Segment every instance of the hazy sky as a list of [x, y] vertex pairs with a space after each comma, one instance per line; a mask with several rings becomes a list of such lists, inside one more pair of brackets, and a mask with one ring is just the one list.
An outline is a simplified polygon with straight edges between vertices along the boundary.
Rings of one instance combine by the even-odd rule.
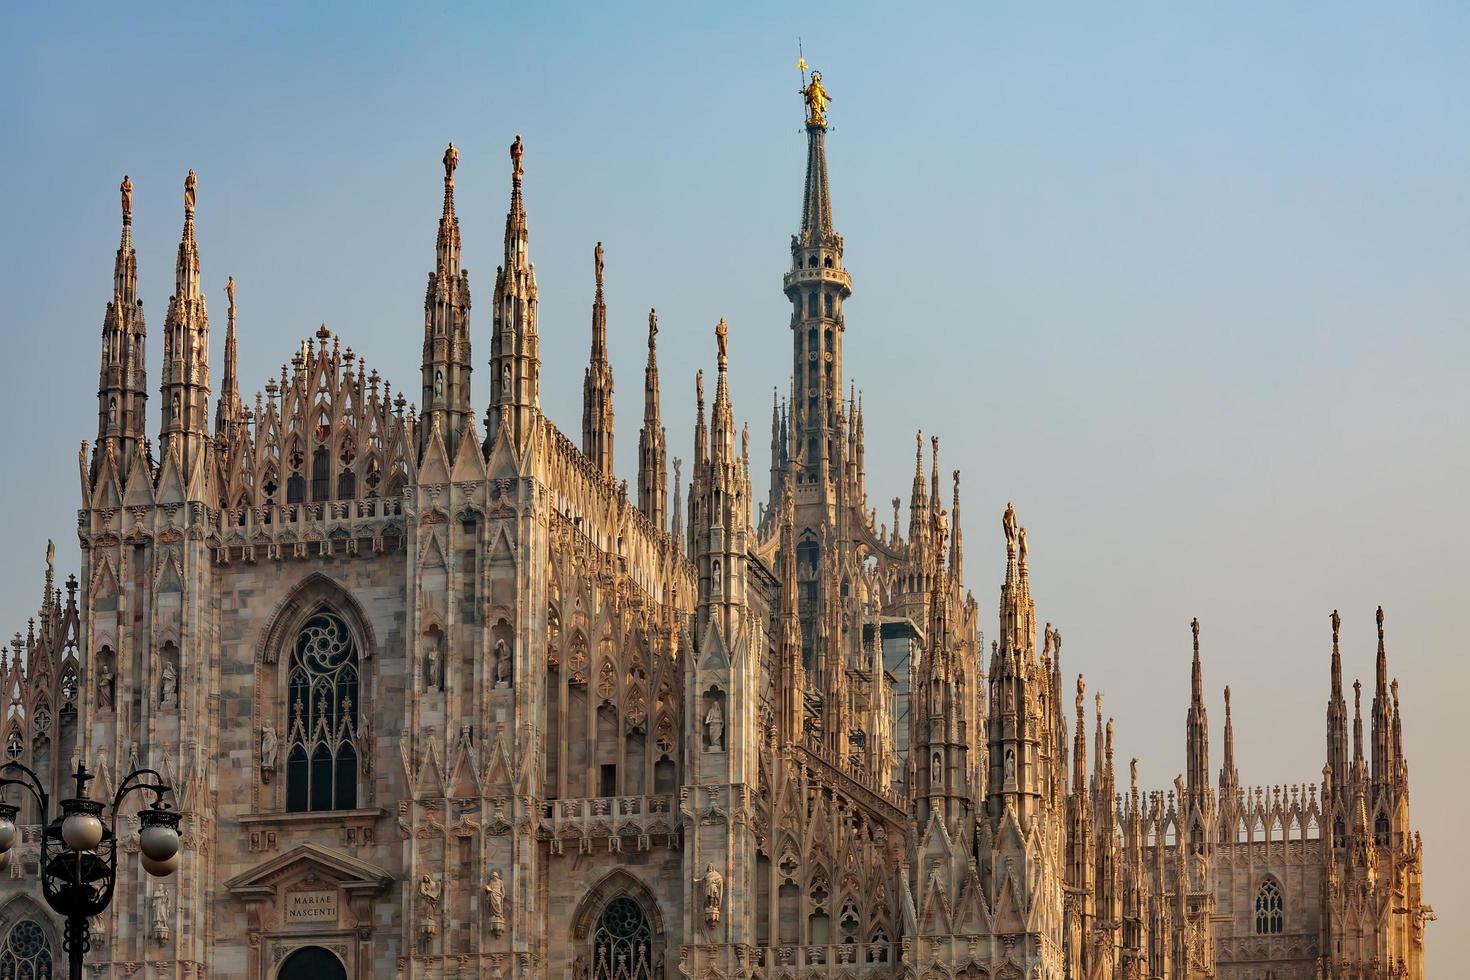
[[198, 231], [219, 377], [227, 275], [239, 281], [241, 371], [247, 399], [322, 321], [396, 384], [417, 390], [424, 274], [431, 269], [445, 141], [459, 145], [458, 200], [474, 298], [475, 365], [489, 356], [489, 304], [508, 194], [508, 142], [523, 133], [531, 245], [541, 289], [544, 408], [574, 434], [589, 333], [593, 242], [605, 243], [621, 473], [634, 476], [647, 308], [657, 306], [671, 456], [690, 453], [694, 369], [714, 363], [714, 322], [730, 320], [733, 398], [764, 468], [772, 387], [787, 387], [787, 306], [779, 285], [798, 218], [804, 149], [795, 64], [797, 36], [834, 95], [828, 146], [835, 217], [856, 291], [847, 305], [846, 373], [865, 391], [869, 487], [881, 517], [910, 483], [914, 429], [941, 435], [943, 469], [963, 468], [967, 571], [992, 633], [1004, 555], [998, 520], [1008, 499], [1029, 528], [1037, 612], [1064, 630], [1066, 672], [1083, 671], [1118, 722], [1119, 759], [1139, 755], [1142, 781], [1162, 789], [1182, 767], [1191, 616], [1201, 618], [1215, 768], [1220, 764], [1221, 687], [1233, 685], [1238, 764], [1251, 785], [1321, 780], [1331, 609], [1343, 611], [1345, 671], [1372, 683], [1374, 605], [1386, 607], [1391, 673], [1400, 678], [1415, 819], [1426, 839], [1432, 977], [1470, 956], [1463, 836], [1466, 643], [1458, 616], [1470, 594], [1466, 419], [1470, 419], [1470, 7], [1460, 4], [1007, 5], [895, 12], [894, 4], [728, 5], [724, 13], [518, 3], [499, 11], [413, 6], [378, 16], [318, 3], [265, 12], [111, 4], [93, 11], [11, 7], [0, 49], [0, 162], [7, 229], [0, 242], [5, 344], [0, 366], [0, 456], [8, 466], [10, 559], [0, 570], [4, 630], [21, 629], [38, 602], [45, 539], [56, 537], [60, 570], [76, 568], [77, 444], [95, 437], [97, 346], [118, 234], [117, 182], [131, 174], [155, 428], [162, 326], [172, 281], [185, 171], [199, 171]]

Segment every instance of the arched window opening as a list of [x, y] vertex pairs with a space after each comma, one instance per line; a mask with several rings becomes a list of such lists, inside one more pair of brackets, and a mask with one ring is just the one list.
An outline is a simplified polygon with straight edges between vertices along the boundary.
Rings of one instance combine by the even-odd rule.
[[1267, 878], [1262, 884], [1255, 901], [1255, 933], [1259, 935], [1280, 934], [1283, 930], [1283, 900], [1279, 886], [1274, 879]]
[[3, 949], [0, 953], [0, 976], [8, 980], [50, 980], [54, 976], [53, 957], [45, 932], [38, 923], [30, 919], [22, 919], [12, 926], [4, 941]]
[[304, 502], [305, 492], [305, 481], [301, 474], [295, 473], [288, 478], [287, 485], [287, 504], [295, 504]]
[[344, 620], [324, 608], [306, 620], [292, 650], [289, 679], [290, 738], [287, 759], [287, 810], [293, 812], [352, 809], [357, 805], [358, 754], [356, 744], [360, 672], [358, 650]]
[[619, 896], [608, 903], [600, 915], [593, 935], [591, 980], [652, 980], [652, 934], [646, 915], [636, 902], [625, 896]]
[[325, 446], [318, 446], [313, 454], [312, 471], [312, 501], [317, 502], [329, 500], [331, 496], [330, 473], [330, 455]]

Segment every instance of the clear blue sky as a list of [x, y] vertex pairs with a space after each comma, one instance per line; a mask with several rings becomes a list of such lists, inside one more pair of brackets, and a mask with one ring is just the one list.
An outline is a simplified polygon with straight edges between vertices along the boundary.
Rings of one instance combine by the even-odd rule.
[[835, 216], [856, 288], [847, 310], [846, 373], [866, 391], [869, 483], [881, 515], [909, 483], [914, 428], [941, 435], [944, 468], [962, 467], [969, 582], [989, 610], [1003, 571], [998, 519], [1009, 498], [1029, 528], [1039, 615], [1064, 629], [1068, 672], [1083, 670], [1117, 719], [1120, 758], [1140, 755], [1143, 781], [1162, 788], [1182, 766], [1190, 617], [1200, 616], [1218, 767], [1222, 685], [1232, 683], [1242, 778], [1261, 784], [1321, 779], [1330, 610], [1342, 609], [1348, 675], [1372, 679], [1373, 606], [1387, 607], [1391, 671], [1402, 680], [1415, 818], [1426, 835], [1429, 896], [1445, 920], [1431, 930], [1431, 977], [1470, 955], [1462, 833], [1466, 640], [1470, 387], [1470, 8], [1463, 4], [975, 5], [894, 13], [893, 4], [626, 8], [517, 3], [503, 10], [415, 5], [364, 16], [354, 6], [11, 8], [0, 48], [0, 160], [7, 228], [0, 242], [0, 292], [6, 304], [0, 398], [10, 505], [0, 607], [10, 631], [36, 607], [46, 537], [57, 538], [61, 570], [75, 568], [76, 448], [94, 435], [97, 344], [117, 237], [117, 182], [131, 174], [154, 387], [186, 169], [199, 171], [199, 236], [220, 365], [226, 275], [239, 280], [240, 358], [248, 397], [323, 320], [397, 385], [416, 387], [424, 275], [431, 268], [444, 142], [460, 146], [459, 205], [472, 284], [477, 365], [488, 351], [488, 307], [508, 191], [506, 144], [524, 133], [532, 250], [541, 284], [544, 406], [566, 431], [577, 432], [596, 239], [605, 242], [622, 473], [633, 476], [646, 308], [658, 306], [671, 452], [689, 454], [693, 370], [713, 363], [713, 322], [729, 317], [736, 413], [751, 420], [761, 469], [772, 386], [786, 386], [787, 313], [779, 282], [797, 220], [804, 147], [794, 59], [798, 34], [835, 95], [829, 144]]

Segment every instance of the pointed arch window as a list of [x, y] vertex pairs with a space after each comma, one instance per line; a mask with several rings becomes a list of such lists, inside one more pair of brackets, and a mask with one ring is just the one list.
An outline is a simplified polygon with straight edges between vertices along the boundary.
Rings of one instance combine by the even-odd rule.
[[652, 980], [652, 934], [647, 917], [637, 902], [624, 895], [613, 899], [602, 911], [593, 935], [591, 980]]
[[1274, 879], [1268, 878], [1262, 883], [1255, 900], [1255, 934], [1266, 935], [1280, 934], [1283, 930], [1284, 921], [1283, 908], [1283, 899], [1280, 887]]
[[30, 919], [22, 919], [11, 927], [0, 950], [0, 976], [8, 980], [33, 980], [49, 980], [54, 976], [52, 952], [45, 931], [38, 923]]
[[360, 668], [358, 648], [345, 622], [336, 613], [322, 608], [304, 623], [292, 648], [289, 678], [289, 743], [287, 761], [287, 810], [294, 812], [354, 809], [357, 805], [358, 757], [357, 745]]

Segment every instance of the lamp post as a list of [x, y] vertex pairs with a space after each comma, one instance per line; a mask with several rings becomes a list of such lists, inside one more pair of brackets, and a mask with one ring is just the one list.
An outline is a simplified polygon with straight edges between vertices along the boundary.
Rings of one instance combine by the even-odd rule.
[[[113, 800], [108, 825], [103, 822], [104, 802], [89, 799], [86, 784], [95, 777], [80, 761], [74, 775], [77, 796], [60, 801], [60, 814], [48, 822], [49, 798], [35, 772], [17, 761], [0, 766], [0, 790], [13, 785], [23, 787], [36, 800], [44, 829], [41, 842], [40, 869], [43, 894], [50, 908], [65, 919], [64, 947], [68, 956], [70, 980], [82, 980], [83, 956], [90, 946], [89, 919], [105, 910], [112, 900], [116, 879], [117, 838], [116, 825], [119, 807], [125, 796], [139, 789], [153, 793], [153, 802], [139, 813], [141, 862], [148, 874], [161, 877], [172, 874], [180, 864], [180, 838], [177, 830], [182, 815], [163, 803], [164, 794], [171, 792], [159, 772], [139, 768], [124, 779]], [[15, 821], [19, 808], [14, 804], [0, 801], [0, 855], [6, 855], [20, 839]]]

